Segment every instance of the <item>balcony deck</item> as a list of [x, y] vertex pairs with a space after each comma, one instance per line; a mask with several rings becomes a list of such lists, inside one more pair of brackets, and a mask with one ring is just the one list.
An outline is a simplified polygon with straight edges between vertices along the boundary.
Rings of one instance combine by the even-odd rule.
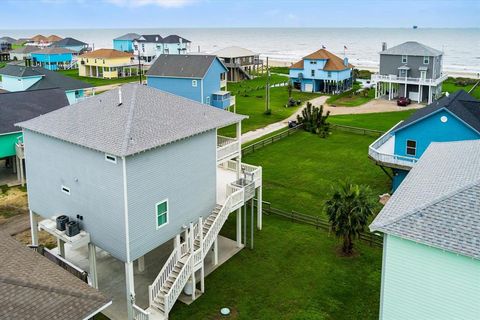
[[375, 82], [387, 82], [403, 84], [425, 85], [430, 86], [436, 86], [440, 84], [448, 78], [448, 74], [442, 74], [439, 78], [435, 79], [412, 78], [410, 77], [401, 77], [394, 75], [389, 75], [373, 74], [370, 79]]
[[414, 166], [418, 159], [414, 157], [396, 155], [394, 154], [395, 140], [395, 136], [392, 134], [393, 130], [403, 121], [401, 121], [387, 132], [375, 141], [369, 146], [368, 155], [372, 159], [379, 165], [387, 167], [405, 170], [410, 170]]
[[217, 164], [230, 160], [238, 156], [241, 152], [239, 140], [233, 138], [221, 136], [217, 136]]

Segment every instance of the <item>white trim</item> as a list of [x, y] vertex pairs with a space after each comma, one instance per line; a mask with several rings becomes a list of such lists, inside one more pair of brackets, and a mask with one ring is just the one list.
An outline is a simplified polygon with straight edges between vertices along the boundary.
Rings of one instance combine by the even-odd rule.
[[204, 79], [200, 80], [200, 85], [201, 89], [200, 87], [201, 93], [201, 102], [203, 105], [204, 101], [203, 103], [204, 99], [204, 95], [203, 84], [203, 80]]
[[430, 57], [428, 56], [424, 56], [423, 59], [423, 64], [424, 64], [428, 65], [430, 61]]
[[[408, 55], [402, 55], [401, 58], [401, 62], [404, 63], [408, 63]], [[404, 58], [405, 56], [405, 60], [404, 62]]]
[[70, 189], [70, 188], [63, 185], [61, 185], [61, 191], [66, 194], [69, 195], [71, 194]]
[[126, 263], [130, 262], [130, 253], [129, 238], [128, 207], [128, 198], [127, 187], [126, 166], [126, 157], [122, 157], [122, 167], [124, 191], [124, 217], [125, 229], [126, 251]]
[[197, 81], [199, 80], [193, 79], [192, 82], [192, 87], [197, 87], [198, 85]]
[[385, 274], [387, 254], [387, 237], [388, 235], [384, 233], [383, 238], [382, 259], [381, 280], [381, 284], [380, 299], [379, 316], [379, 320], [383, 320], [383, 310], [384, 290]]
[[[168, 198], [156, 203], [155, 206], [155, 218], [156, 231], [164, 226], [169, 224], [169, 203]], [[163, 224], [159, 226], [158, 223], [158, 205], [165, 203], [165, 201], [167, 206], [166, 215], [166, 223]]]
[[18, 131], [17, 131], [2, 133], [0, 133], [0, 136], [9, 135], [16, 133], [22, 133], [23, 136], [23, 134], [22, 130]]
[[[406, 147], [405, 151], [406, 156], [411, 156], [416, 157], [417, 146], [417, 142], [416, 140], [406, 139]], [[408, 142], [410, 141], [415, 143], [415, 147], [412, 147], [414, 148], [408, 146]], [[408, 151], [409, 147], [410, 149], [414, 149], [414, 154], [409, 154]]]
[[105, 153], [105, 161], [110, 162], [116, 164], [117, 164], [117, 157], [113, 155]]
[[111, 299], [108, 303], [101, 307], [84, 318], [83, 319], [83, 320], [87, 320], [92, 318], [97, 314], [101, 312], [112, 304], [112, 300]]

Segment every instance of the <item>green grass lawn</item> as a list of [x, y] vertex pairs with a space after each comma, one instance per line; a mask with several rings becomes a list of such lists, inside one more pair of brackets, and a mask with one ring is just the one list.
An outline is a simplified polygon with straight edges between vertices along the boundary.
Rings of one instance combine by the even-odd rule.
[[[227, 319], [329, 319], [333, 320], [344, 319], [378, 319], [381, 271], [381, 248], [369, 246], [363, 243], [357, 242], [359, 255], [353, 258], [338, 257], [336, 250], [340, 243], [332, 236], [311, 226], [295, 223], [273, 216], [264, 216], [263, 231], [255, 231], [254, 250], [244, 249], [206, 278], [205, 283], [206, 291], [199, 299], [189, 306], [177, 302], [170, 315], [170, 319], [223, 319], [218, 312], [221, 308], [227, 306], [232, 310], [232, 315]], [[235, 215], [232, 215], [221, 233], [235, 240]]]
[[395, 125], [400, 121], [405, 119], [415, 112], [417, 110], [412, 109], [408, 110], [395, 112], [373, 113], [363, 114], [341, 115], [330, 116], [328, 119], [329, 122], [333, 124], [345, 125], [349, 126], [358, 127], [375, 130], [386, 131]]
[[[298, 110], [299, 106], [286, 108], [285, 105], [288, 101], [288, 91], [286, 87], [275, 87], [270, 90], [271, 97], [270, 102], [272, 113], [269, 115], [265, 115], [265, 89], [259, 90], [251, 91], [246, 94], [238, 95], [236, 97], [236, 112], [244, 115], [248, 115], [249, 119], [242, 121], [242, 133], [260, 128], [272, 123], [283, 120]], [[319, 94], [294, 91], [292, 93], [292, 97], [303, 102], [314, 98], [320, 96]], [[235, 126], [220, 129], [220, 134], [231, 136], [235, 134]]]
[[[267, 76], [265, 75], [255, 77], [251, 80], [246, 80], [238, 82], [229, 82], [227, 85], [227, 90], [232, 92], [233, 95], [238, 95], [251, 92], [252, 91], [263, 90], [266, 86]], [[272, 85], [280, 83], [284, 83], [288, 81], [288, 77], [280, 75], [272, 74], [270, 77], [270, 85]]]
[[115, 84], [120, 83], [127, 83], [132, 82], [139, 81], [139, 77], [137, 76], [121, 78], [113, 79], [105, 79], [85, 77], [82, 77], [78, 75], [78, 69], [72, 69], [68, 70], [61, 70], [57, 72], [59, 72], [66, 76], [79, 80], [83, 81], [92, 85], [93, 86], [99, 86]]
[[328, 98], [326, 102], [330, 105], [353, 107], [361, 105], [375, 98], [375, 92], [373, 88], [368, 89], [366, 93], [362, 92], [356, 92], [361, 89], [361, 83], [355, 82], [351, 90], [346, 91], [342, 93], [333, 95]]
[[271, 67], [269, 68], [271, 73], [285, 74], [288, 75], [289, 73], [289, 67]]
[[[462, 89], [466, 91], [466, 92], [470, 91], [473, 86], [473, 84], [464, 85], [460, 85], [456, 84], [455, 78], [449, 78], [443, 82], [442, 87], [442, 91], [446, 92], [453, 93], [458, 90]], [[475, 98], [480, 99], [480, 86], [477, 86], [474, 91], [470, 94], [475, 97]]]

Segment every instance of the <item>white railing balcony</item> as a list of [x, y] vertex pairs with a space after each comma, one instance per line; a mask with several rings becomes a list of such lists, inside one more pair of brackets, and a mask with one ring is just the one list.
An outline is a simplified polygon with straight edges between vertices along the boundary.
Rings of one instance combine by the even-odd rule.
[[221, 136], [217, 136], [217, 165], [225, 161], [236, 157], [240, 155], [241, 150], [239, 141], [237, 139]]
[[421, 85], [427, 85], [436, 86], [438, 85], [448, 78], [448, 74], [443, 74], [438, 78], [434, 79], [430, 78], [422, 78], [402, 77], [394, 75], [382, 75], [377, 73], [371, 76], [371, 80], [375, 82], [382, 82], [403, 83]]
[[396, 155], [394, 153], [395, 136], [391, 133], [402, 121], [400, 122], [379, 138], [370, 145], [368, 152], [369, 157], [376, 161], [378, 163], [390, 167], [405, 169], [409, 169], [413, 167], [418, 160], [417, 158], [408, 156]]
[[220, 87], [221, 89], [227, 86], [227, 81], [228, 80], [224, 79], [220, 81]]
[[230, 99], [230, 105], [229, 105], [230, 107], [235, 105], [236, 101], [236, 97], [235, 96], [231, 96]]

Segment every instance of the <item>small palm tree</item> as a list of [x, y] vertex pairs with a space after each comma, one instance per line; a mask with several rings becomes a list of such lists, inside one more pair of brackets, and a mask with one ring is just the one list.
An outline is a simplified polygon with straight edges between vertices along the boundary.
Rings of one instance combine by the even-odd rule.
[[348, 181], [342, 181], [339, 185], [334, 187], [331, 198], [327, 200], [325, 205], [331, 228], [337, 237], [343, 239], [342, 252], [346, 255], [351, 255], [353, 252], [353, 239], [358, 237], [365, 228], [368, 222], [368, 218], [374, 213], [375, 204], [371, 195], [371, 191], [369, 187], [360, 185], [353, 184]]

